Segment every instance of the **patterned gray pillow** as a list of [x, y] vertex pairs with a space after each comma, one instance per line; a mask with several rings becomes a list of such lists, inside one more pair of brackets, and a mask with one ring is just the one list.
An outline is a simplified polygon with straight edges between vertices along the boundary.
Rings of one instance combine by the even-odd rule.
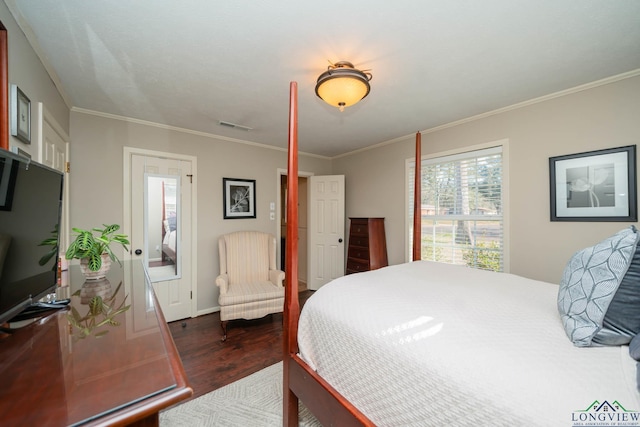
[[626, 273], [634, 255], [639, 235], [634, 228], [630, 227], [619, 232], [592, 247], [577, 252], [569, 261], [563, 273], [558, 295], [558, 308], [566, 333], [575, 346], [589, 346], [595, 343], [593, 339], [602, 327], [604, 318], [620, 284]]
[[596, 344], [607, 345], [621, 345], [628, 344], [638, 334], [640, 334], [640, 242], [636, 247], [631, 263], [627, 271], [619, 285], [615, 295], [610, 303], [605, 316], [603, 320], [602, 327], [593, 338], [592, 342]]
[[630, 355], [634, 360], [639, 361], [640, 361], [640, 334], [634, 337], [631, 341], [629, 345], [629, 351]]

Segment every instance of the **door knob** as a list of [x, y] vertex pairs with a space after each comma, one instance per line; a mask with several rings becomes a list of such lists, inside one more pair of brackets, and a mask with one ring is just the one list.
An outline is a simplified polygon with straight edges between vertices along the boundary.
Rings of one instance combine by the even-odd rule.
[[342, 243], [343, 241], [343, 239], [341, 238], [339, 238], [339, 243]]
[[142, 250], [140, 249], [136, 249], [134, 253], [137, 255], [141, 255], [142, 254]]

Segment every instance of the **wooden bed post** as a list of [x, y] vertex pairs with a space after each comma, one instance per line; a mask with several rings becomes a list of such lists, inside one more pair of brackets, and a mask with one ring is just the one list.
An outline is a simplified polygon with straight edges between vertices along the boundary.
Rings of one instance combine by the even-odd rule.
[[300, 312], [298, 294], [298, 160], [298, 128], [297, 105], [297, 82], [290, 82], [290, 100], [289, 123], [287, 186], [286, 210], [287, 214], [285, 277], [285, 307], [283, 321], [283, 340], [284, 344], [283, 365], [283, 426], [295, 426], [299, 425], [298, 414], [298, 397], [289, 389], [290, 355], [297, 353], [297, 332], [299, 313]]
[[9, 108], [8, 103], [9, 95], [8, 72], [8, 42], [7, 31], [4, 25], [0, 21], [0, 148], [7, 150], [9, 150]]
[[285, 296], [283, 320], [283, 427], [299, 426], [298, 404], [301, 400], [323, 425], [334, 425], [344, 427], [359, 426], [375, 426], [372, 422], [303, 361], [298, 355], [297, 333], [300, 309], [298, 290], [298, 133], [297, 94], [297, 82], [290, 82], [289, 142], [288, 146], [287, 198], [286, 205], [287, 219], [285, 277]]
[[413, 223], [413, 255], [412, 257], [413, 261], [421, 260], [421, 132], [416, 132], [415, 155], [415, 167], [414, 190], [414, 200]]
[[[297, 82], [290, 82], [290, 91], [287, 186], [286, 209], [287, 215], [285, 277], [285, 296], [283, 318], [283, 427], [297, 427], [299, 423], [298, 405], [301, 401], [316, 417], [322, 425], [332, 425], [344, 427], [376, 427], [373, 422], [334, 388], [305, 362], [298, 354], [297, 334], [300, 309], [298, 289], [298, 129]], [[416, 188], [414, 204], [414, 260], [420, 259], [421, 245], [421, 211], [420, 132], [416, 136]]]

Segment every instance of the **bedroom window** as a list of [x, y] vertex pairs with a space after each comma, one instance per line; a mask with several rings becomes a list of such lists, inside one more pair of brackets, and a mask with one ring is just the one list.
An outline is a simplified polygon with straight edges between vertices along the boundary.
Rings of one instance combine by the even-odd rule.
[[[446, 263], [466, 265], [476, 268], [497, 271], [504, 271], [503, 252], [503, 207], [502, 198], [503, 178], [502, 147], [493, 147], [448, 156], [422, 159], [421, 210], [422, 235], [421, 249], [422, 259]], [[410, 161], [407, 168], [409, 211], [409, 224], [413, 225], [413, 194], [415, 167], [415, 161]], [[412, 244], [412, 229], [409, 229], [409, 248]]]

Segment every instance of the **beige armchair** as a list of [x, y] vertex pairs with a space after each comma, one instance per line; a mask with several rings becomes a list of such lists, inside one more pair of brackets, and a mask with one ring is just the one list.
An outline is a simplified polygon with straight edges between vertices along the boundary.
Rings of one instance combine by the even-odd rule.
[[227, 334], [227, 324], [229, 320], [240, 319], [255, 319], [263, 317], [269, 314], [282, 312], [284, 304], [284, 272], [276, 269], [276, 239], [272, 234], [255, 231], [242, 231], [223, 235], [219, 239], [220, 274], [216, 279], [216, 284], [220, 290], [219, 299], [221, 324], [223, 332], [222, 342], [226, 340]]

